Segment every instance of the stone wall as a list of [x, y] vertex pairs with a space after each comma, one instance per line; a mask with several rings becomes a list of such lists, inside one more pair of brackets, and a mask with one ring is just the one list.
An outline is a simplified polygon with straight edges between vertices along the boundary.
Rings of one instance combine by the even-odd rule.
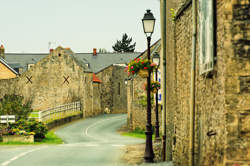
[[[249, 85], [249, 75], [250, 71], [249, 60], [249, 32], [247, 28], [249, 20], [249, 15], [246, 11], [249, 7], [249, 1], [228, 0], [224, 1], [216, 0], [216, 61], [213, 72], [208, 75], [200, 75], [199, 62], [199, 50], [200, 46], [199, 35], [199, 18], [197, 18], [198, 22], [197, 29], [198, 27], [196, 54], [196, 59], [195, 100], [195, 161], [196, 165], [204, 166], [225, 165], [229, 166], [249, 164], [250, 160], [249, 135], [249, 112], [250, 108]], [[172, 158], [176, 165], [188, 165], [189, 158], [188, 154], [190, 149], [189, 144], [190, 136], [189, 132], [190, 114], [190, 78], [192, 47], [192, 10], [191, 1], [187, 0], [184, 8], [179, 8], [182, 10], [174, 23], [174, 35], [172, 41], [174, 41], [174, 45], [168, 43], [167, 46], [170, 50], [167, 55], [167, 117], [171, 118], [167, 120], [167, 126], [171, 126], [167, 130], [168, 145], [172, 150], [167, 152], [168, 158]], [[167, 23], [172, 22], [168, 14]], [[176, 1], [172, 1], [172, 6], [176, 6]], [[171, 43], [171, 38], [166, 41]], [[167, 34], [170, 38], [172, 34]]]
[[227, 124], [226, 129], [226, 151], [225, 162], [227, 166], [242, 165], [250, 165], [250, 32], [249, 28], [250, 14], [249, 12], [250, 8], [250, 0], [235, 0], [231, 1], [227, 0], [225, 4], [225, 15], [224, 19], [225, 29], [226, 36], [225, 37], [226, 41], [224, 45], [225, 47], [225, 52], [226, 56], [225, 60], [226, 64], [225, 92], [226, 94], [225, 98], [226, 120]]
[[[83, 67], [69, 54], [65, 54], [63, 48], [60, 47], [55, 50], [49, 55], [38, 62], [29, 70], [25, 72], [19, 77], [14, 79], [4, 80], [0, 80], [0, 98], [4, 96], [4, 94], [18, 94], [24, 96], [26, 101], [31, 99], [32, 103], [32, 108], [35, 110], [43, 110], [52, 107], [71, 102], [80, 100], [83, 105], [84, 117], [89, 116], [96, 114], [94, 111], [100, 113], [100, 109], [97, 104], [100, 99], [99, 95], [95, 90], [95, 86], [92, 82], [92, 73], [85, 73]], [[97, 107], [89, 107], [89, 103], [93, 103], [89, 96], [93, 96], [94, 101]]]
[[[166, 55], [168, 60], [166, 62], [167, 71], [166, 84], [167, 99], [166, 104], [167, 102], [166, 109], [167, 109], [166, 116], [166, 120], [168, 125], [166, 129], [167, 144], [166, 147], [166, 157], [168, 161], [172, 160], [172, 150], [174, 127], [173, 121], [174, 119], [175, 107], [177, 107], [176, 92], [176, 65], [175, 46], [176, 48], [174, 34], [175, 36], [175, 24], [172, 20], [172, 15], [170, 11], [172, 9], [176, 10], [179, 6], [185, 0], [166, 0], [166, 15], [167, 19], [166, 24], [167, 28], [166, 29]], [[163, 17], [161, 17], [161, 33], [163, 37], [163, 23], [164, 25]], [[163, 12], [163, 1], [161, 1], [161, 12]], [[161, 66], [163, 66], [163, 56], [161, 56]], [[163, 73], [161, 81], [162, 80], [161, 84], [163, 85]], [[163, 47], [163, 42], [162, 45]]]
[[111, 113], [126, 113], [127, 111], [127, 88], [124, 82], [127, 77], [127, 75], [125, 71], [124, 72], [125, 68], [126, 67], [117, 65], [112, 65], [103, 70], [96, 74], [99, 79], [101, 79], [102, 82], [100, 86], [101, 104], [101, 109]]
[[[111, 112], [111, 110], [113, 106], [113, 91], [114, 89], [112, 87], [112, 78], [113, 66], [109, 66], [109, 67], [100, 72], [96, 74], [98, 78], [102, 81], [100, 89], [101, 97], [101, 108], [102, 110], [106, 110], [106, 112]], [[107, 111], [108, 110], [110, 111]]]
[[[131, 130], [140, 129], [144, 130], [146, 126], [147, 108], [146, 109], [147, 103], [147, 95], [145, 89], [144, 91], [144, 86], [147, 82], [147, 78], [142, 78], [138, 75], [134, 76], [132, 76], [130, 80], [129, 79], [127, 87], [127, 91], [128, 97], [127, 95], [128, 115], [128, 125]], [[152, 125], [155, 126], [155, 98], [154, 96], [152, 107], [151, 109]], [[160, 53], [160, 47], [157, 47], [158, 41], [151, 46], [151, 53], [156, 52]], [[161, 123], [161, 117], [162, 113], [161, 111], [161, 107], [159, 105], [159, 120], [160, 130], [162, 126]], [[147, 58], [147, 51], [146, 51], [138, 58]], [[152, 73], [151, 77], [152, 79], [153, 75]]]
[[125, 78], [127, 78], [127, 73], [125, 72], [125, 68], [124, 66], [120, 66], [114, 65], [113, 68], [112, 78], [113, 98], [113, 102], [112, 113], [127, 113], [127, 87], [125, 84]]
[[101, 101], [100, 94], [101, 96], [100, 89], [100, 83], [93, 83], [93, 96], [92, 103], [93, 107], [92, 112], [93, 110], [93, 115], [99, 115], [104, 113], [104, 110], [101, 109]]

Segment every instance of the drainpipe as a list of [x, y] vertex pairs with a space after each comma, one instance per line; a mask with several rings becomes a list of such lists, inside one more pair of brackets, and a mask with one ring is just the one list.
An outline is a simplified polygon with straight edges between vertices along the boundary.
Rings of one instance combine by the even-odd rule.
[[162, 114], [163, 120], [162, 134], [163, 132], [162, 141], [162, 145], [163, 143], [162, 150], [162, 160], [165, 161], [166, 159], [166, 109], [167, 111], [166, 106], [167, 108], [166, 103], [166, 25], [167, 27], [166, 22], [167, 18], [166, 17], [166, 0], [162, 0], [163, 2], [163, 7], [162, 12], [163, 17], [162, 19], [163, 23], [162, 28], [162, 41], [163, 65], [163, 109]]
[[189, 156], [189, 166], [194, 166], [194, 140], [195, 132], [194, 134], [195, 120], [195, 79], [196, 61], [196, 45], [197, 25], [196, 16], [197, 18], [196, 11], [196, 0], [192, 0], [192, 15], [193, 25], [192, 44], [192, 60], [191, 73], [190, 94], [191, 98], [190, 107], [190, 140], [189, 145], [190, 149]]

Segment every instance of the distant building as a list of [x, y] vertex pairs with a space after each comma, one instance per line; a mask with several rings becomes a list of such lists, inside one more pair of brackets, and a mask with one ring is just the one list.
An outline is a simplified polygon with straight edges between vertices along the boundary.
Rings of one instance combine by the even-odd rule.
[[[127, 63], [139, 55], [141, 53], [98, 53], [93, 50], [93, 53], [75, 53], [69, 48], [64, 48], [59, 46], [56, 50], [51, 49], [49, 54], [11, 53], [2, 54], [7, 62], [17, 69], [21, 74], [19, 80], [8, 80], [15, 83], [0, 82], [0, 91], [3, 87], [2, 93], [12, 93], [14, 86], [16, 92], [30, 98], [34, 101], [33, 108], [39, 110], [70, 102], [74, 100], [79, 99], [83, 102], [85, 110], [87, 110], [85, 116], [91, 116], [101, 113], [108, 109], [110, 113], [119, 113], [127, 111], [127, 90], [124, 81], [128, 74], [124, 70]], [[8, 85], [10, 90], [6, 87]]]
[[6, 62], [4, 58], [5, 58], [5, 54], [4, 53], [5, 50], [2, 44], [0, 47], [0, 79], [8, 79], [17, 77], [18, 73], [18, 71], [17, 71], [12, 67], [14, 66], [12, 66]]

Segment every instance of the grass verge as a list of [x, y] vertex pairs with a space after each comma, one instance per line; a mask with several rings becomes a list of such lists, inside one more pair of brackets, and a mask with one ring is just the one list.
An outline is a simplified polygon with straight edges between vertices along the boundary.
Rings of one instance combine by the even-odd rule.
[[0, 142], [0, 145], [34, 145], [49, 144], [61, 144], [63, 143], [62, 139], [55, 135], [56, 134], [52, 131], [50, 131], [46, 134], [46, 138], [42, 139], [44, 140], [38, 141], [33, 142], [35, 143], [31, 143], [15, 142], [10, 142], [6, 143]]
[[[124, 136], [134, 137], [137, 138], [146, 139], [145, 131], [138, 129], [136, 129], [132, 131], [125, 131], [121, 132], [121, 135]], [[152, 135], [153, 141], [155, 136], [153, 133], [153, 137]]]

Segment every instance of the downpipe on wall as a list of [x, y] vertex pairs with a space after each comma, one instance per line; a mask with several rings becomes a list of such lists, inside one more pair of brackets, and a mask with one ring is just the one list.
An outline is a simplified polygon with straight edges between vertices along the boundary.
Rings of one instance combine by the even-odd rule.
[[166, 25], [167, 27], [166, 22], [167, 18], [166, 17], [166, 0], [161, 0], [163, 4], [162, 14], [163, 18], [162, 19], [163, 23], [162, 26], [162, 45], [163, 63], [163, 109], [162, 113], [163, 121], [162, 134], [163, 132], [162, 141], [162, 145], [163, 143], [162, 150], [162, 160], [165, 161], [166, 159], [166, 113], [167, 109], [166, 102]]
[[197, 22], [196, 17], [197, 19], [196, 6], [196, 0], [192, 0], [192, 18], [193, 22], [192, 29], [193, 29], [192, 36], [192, 58], [191, 73], [190, 92], [191, 99], [190, 104], [190, 134], [189, 132], [190, 138], [189, 145], [190, 149], [189, 156], [189, 166], [194, 166], [194, 140], [195, 132], [194, 134], [195, 122], [195, 79], [196, 61], [196, 48], [197, 30]]

